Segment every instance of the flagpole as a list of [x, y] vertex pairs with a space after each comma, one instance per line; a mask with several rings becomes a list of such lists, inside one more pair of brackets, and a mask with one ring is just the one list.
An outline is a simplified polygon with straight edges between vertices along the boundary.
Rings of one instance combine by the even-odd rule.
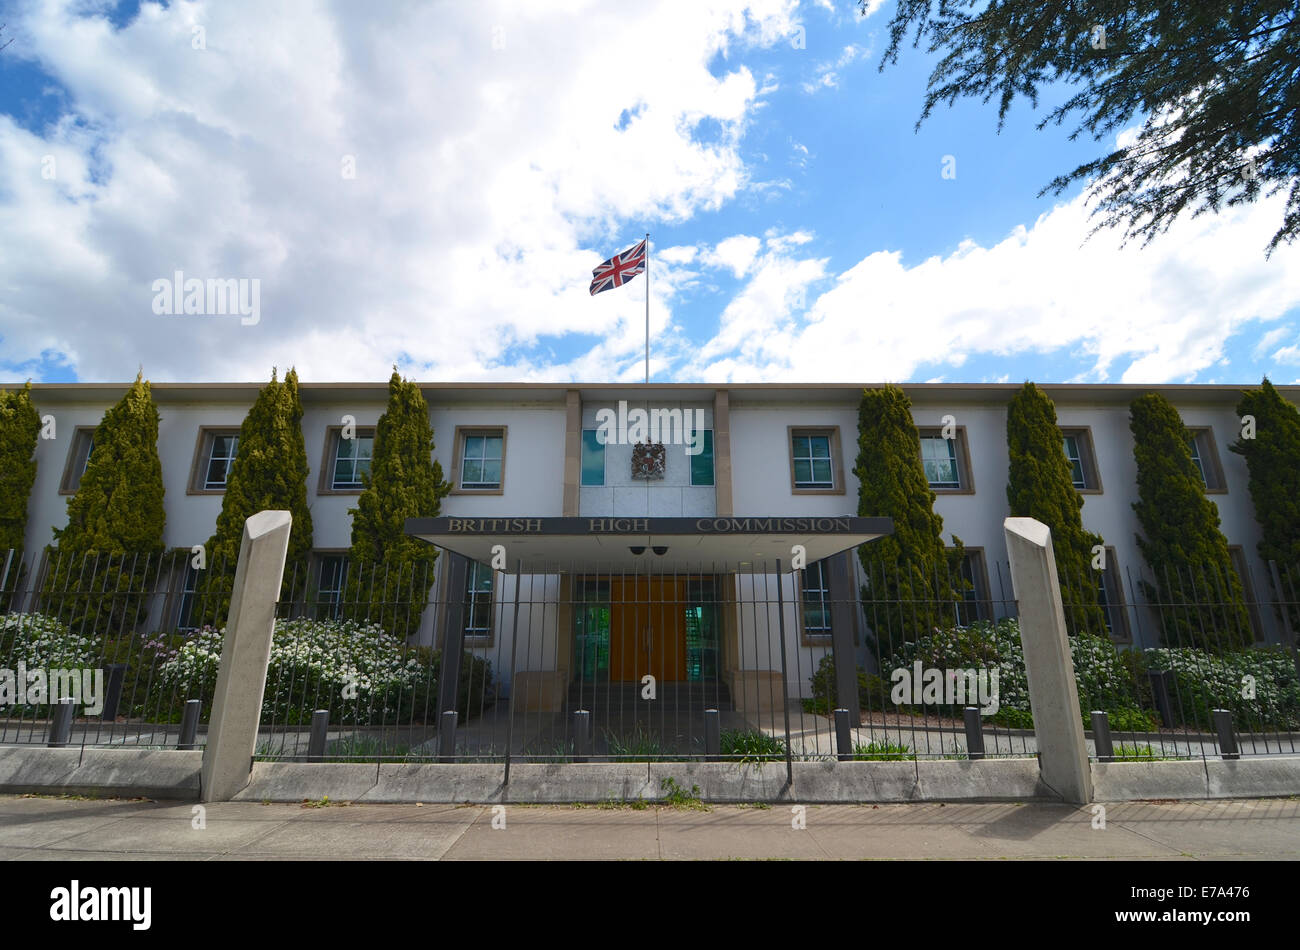
[[648, 386], [649, 379], [649, 297], [650, 263], [649, 233], [647, 231], [646, 236], [646, 266], [645, 270], [646, 300], [646, 317], [645, 364], [645, 381]]

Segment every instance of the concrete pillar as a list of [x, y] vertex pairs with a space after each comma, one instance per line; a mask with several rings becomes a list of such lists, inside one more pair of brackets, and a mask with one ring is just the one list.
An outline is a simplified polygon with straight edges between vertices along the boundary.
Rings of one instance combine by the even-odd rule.
[[1020, 634], [1025, 657], [1029, 692], [1039, 755], [1040, 772], [1043, 782], [1070, 803], [1083, 804], [1092, 800], [1092, 784], [1076, 684], [1049, 527], [1032, 518], [1008, 518], [1003, 522], [1015, 597], [1018, 605]]
[[228, 801], [248, 784], [264, 694], [275, 615], [275, 606], [280, 594], [291, 528], [291, 516], [288, 511], [266, 510], [247, 518], [242, 538], [201, 773], [201, 800], [206, 801]]

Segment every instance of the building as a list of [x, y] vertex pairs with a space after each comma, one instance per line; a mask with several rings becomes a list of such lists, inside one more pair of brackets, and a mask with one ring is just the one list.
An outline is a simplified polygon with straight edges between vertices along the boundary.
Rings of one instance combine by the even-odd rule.
[[[409, 529], [459, 555], [440, 558], [433, 599], [418, 632], [421, 643], [462, 645], [491, 661], [500, 695], [517, 695], [524, 709], [559, 712], [587, 687], [639, 684], [645, 675], [680, 686], [679, 698], [774, 714], [792, 698], [807, 695], [807, 681], [838, 638], [863, 661], [870, 621], [853, 603], [863, 578], [852, 547], [891, 529], [877, 519], [857, 519], [856, 449], [859, 384], [425, 384], [438, 459], [454, 486], [438, 519]], [[1142, 392], [1159, 390], [1176, 405], [1194, 437], [1195, 455], [1246, 590], [1257, 641], [1283, 641], [1272, 611], [1257, 609], [1256, 596], [1270, 589], [1243, 460], [1225, 449], [1238, 436], [1238, 386], [1047, 385], [1082, 496], [1084, 527], [1105, 537], [1109, 563], [1099, 592], [1117, 643], [1154, 646], [1158, 622], [1137, 593], [1136, 473], [1127, 407]], [[1007, 508], [1006, 406], [1017, 385], [914, 384], [905, 386], [922, 439], [923, 460], [947, 536], [959, 535], [968, 549], [963, 572], [973, 584], [959, 618], [995, 618], [1012, 602], [1002, 527]], [[157, 383], [151, 387], [161, 415], [159, 442], [166, 496], [166, 545], [186, 549], [206, 541], [213, 531], [241, 423], [261, 384]], [[338, 604], [350, 538], [350, 516], [388, 391], [383, 383], [301, 384], [314, 534], [313, 584], [320, 604]], [[44, 549], [85, 466], [95, 425], [126, 387], [100, 384], [39, 384], [32, 389], [39, 412], [55, 416], [57, 437], [38, 443], [38, 472], [29, 509], [27, 551]], [[637, 448], [637, 408], [665, 425], [663, 455]], [[186, 626], [184, 597], [170, 600], [159, 626]], [[600, 425], [630, 428], [628, 441], [601, 442]], [[789, 562], [794, 544], [806, 546], [808, 567], [792, 573]], [[502, 546], [504, 570], [491, 564], [495, 545]], [[340, 438], [351, 416], [357, 438]], [[1300, 387], [1278, 387], [1293, 400]], [[192, 590], [193, 572], [177, 584]]]

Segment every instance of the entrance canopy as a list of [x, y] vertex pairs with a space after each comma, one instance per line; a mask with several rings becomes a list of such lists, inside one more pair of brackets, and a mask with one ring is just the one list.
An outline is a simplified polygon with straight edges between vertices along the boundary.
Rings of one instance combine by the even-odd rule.
[[491, 564], [494, 546], [503, 545], [507, 572], [616, 571], [628, 572], [717, 571], [772, 571], [789, 570], [794, 545], [802, 545], [807, 564], [892, 533], [892, 519], [843, 516], [767, 517], [652, 518], [648, 517], [448, 517], [407, 519], [404, 532], [484, 564]]

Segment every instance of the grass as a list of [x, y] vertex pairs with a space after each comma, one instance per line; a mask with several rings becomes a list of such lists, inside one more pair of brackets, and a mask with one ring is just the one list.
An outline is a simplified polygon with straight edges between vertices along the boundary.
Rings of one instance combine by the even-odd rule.
[[906, 744], [897, 745], [889, 742], [879, 743], [874, 742], [867, 744], [858, 744], [854, 746], [854, 761], [874, 761], [887, 760], [891, 761], [908, 760], [915, 760], [916, 756]]
[[402, 743], [389, 742], [377, 737], [362, 735], [353, 735], [336, 740], [328, 744], [323, 762], [354, 762], [358, 760], [384, 762], [402, 762], [412, 757], [409, 745]]
[[688, 791], [676, 781], [672, 776], [661, 779], [661, 789], [665, 792], [663, 803], [675, 808], [689, 810], [708, 811], [709, 807], [701, 800], [699, 786], [693, 784]]
[[1113, 761], [1165, 761], [1171, 758], [1158, 755], [1149, 745], [1133, 745], [1120, 743], [1113, 746]]
[[619, 733], [604, 731], [609, 755], [619, 761], [689, 761], [689, 758], [674, 754], [674, 750], [664, 744], [658, 736], [638, 722], [630, 733]]
[[736, 759], [741, 762], [785, 760], [786, 754], [785, 741], [757, 730], [726, 730], [720, 734], [720, 752], [724, 759]]

